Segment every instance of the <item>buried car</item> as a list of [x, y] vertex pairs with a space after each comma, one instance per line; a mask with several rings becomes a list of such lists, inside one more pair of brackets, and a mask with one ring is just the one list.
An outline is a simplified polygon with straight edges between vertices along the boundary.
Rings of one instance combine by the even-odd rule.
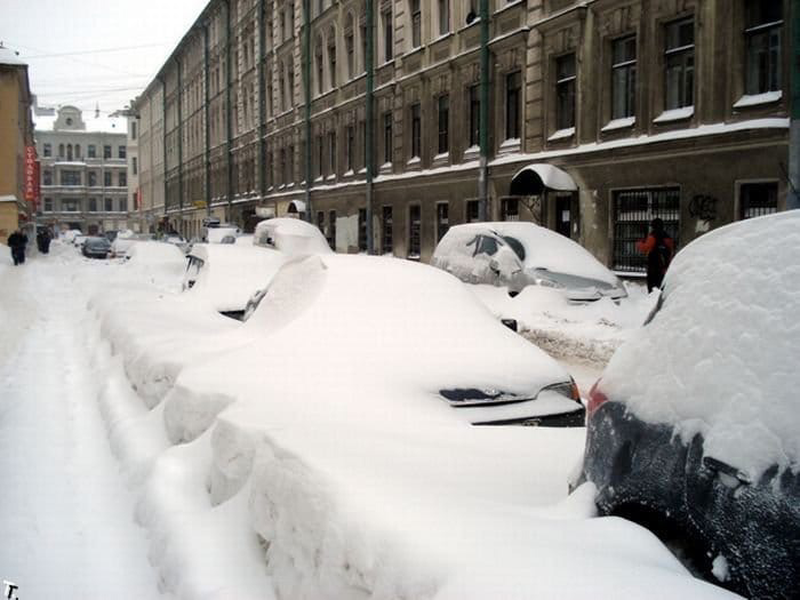
[[605, 297], [615, 300], [626, 297], [627, 293], [620, 280], [585, 249], [565, 236], [532, 223], [520, 222], [491, 222], [465, 224], [451, 227], [436, 247], [431, 264], [449, 272], [467, 283], [506, 286], [511, 294], [516, 294], [528, 285], [539, 285], [561, 290], [570, 301], [593, 301]]
[[194, 298], [209, 305], [222, 314], [237, 319], [241, 319], [250, 298], [268, 285], [271, 279], [288, 258], [280, 252], [266, 248], [228, 244], [195, 244], [187, 255], [187, 264], [182, 288]]
[[256, 227], [252, 244], [278, 250], [288, 255], [293, 256], [315, 254], [328, 254], [333, 252], [326, 239], [317, 227], [297, 218], [282, 217], [269, 219], [259, 222]]
[[799, 385], [800, 329], [796, 315], [800, 293], [800, 260], [786, 249], [800, 244], [800, 211], [791, 211], [732, 224], [704, 235], [676, 256], [667, 274], [659, 302], [642, 330], [619, 348], [590, 394], [583, 476], [597, 486], [596, 503], [601, 513], [627, 517], [682, 545], [681, 551], [701, 574], [751, 598], [796, 598], [800, 588], [800, 419], [796, 394]]
[[[328, 254], [294, 258], [275, 275], [263, 298], [245, 324], [249, 333], [267, 335], [271, 346], [278, 348], [290, 342], [293, 354], [316, 375], [318, 383], [332, 389], [350, 389], [351, 396], [381, 398], [399, 395], [410, 403], [428, 404], [435, 399], [453, 408], [460, 419], [475, 425], [523, 424], [528, 425], [583, 426], [584, 413], [577, 387], [571, 377], [554, 359], [498, 322], [456, 278], [428, 266], [389, 258]], [[353, 379], [352, 366], [356, 364], [365, 375]]]
[[84, 256], [91, 258], [107, 258], [111, 251], [111, 244], [106, 237], [87, 237], [85, 241], [82, 245], [82, 252]]

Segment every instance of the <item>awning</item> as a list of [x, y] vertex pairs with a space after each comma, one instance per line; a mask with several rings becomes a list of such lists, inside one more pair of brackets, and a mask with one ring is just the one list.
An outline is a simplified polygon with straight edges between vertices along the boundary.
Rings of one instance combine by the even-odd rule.
[[306, 209], [305, 201], [295, 200], [290, 202], [288, 207], [287, 212], [291, 214], [304, 213]]
[[578, 189], [572, 177], [564, 171], [552, 165], [544, 163], [534, 163], [519, 170], [512, 178], [509, 193], [513, 196], [525, 196], [540, 195], [547, 189], [562, 191], [574, 191]]

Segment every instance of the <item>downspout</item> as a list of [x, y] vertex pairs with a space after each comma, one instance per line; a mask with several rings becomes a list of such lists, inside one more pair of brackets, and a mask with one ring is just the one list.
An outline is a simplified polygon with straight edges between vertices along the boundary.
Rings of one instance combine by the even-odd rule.
[[231, 91], [232, 78], [231, 75], [232, 54], [231, 31], [230, 4], [231, 0], [226, 0], [225, 4], [226, 38], [226, 45], [225, 49], [226, 55], [226, 143], [227, 169], [227, 209], [225, 219], [226, 222], [230, 222], [232, 217], [233, 179], [232, 132], [233, 127], [232, 120]]
[[489, 76], [489, 0], [480, 0], [480, 96], [479, 119], [480, 137], [479, 135], [480, 151], [479, 176], [479, 221], [486, 221], [488, 210], [488, 164], [489, 142], [488, 132]]
[[305, 174], [305, 196], [306, 218], [307, 222], [312, 223], [311, 189], [313, 177], [312, 168], [312, 149], [311, 142], [312, 136], [311, 113], [312, 92], [311, 85], [311, 17], [310, 13], [311, 7], [311, 0], [303, 0], [304, 25], [303, 30], [304, 35], [303, 44], [303, 83], [305, 90], [305, 112], [304, 116], [305, 126], [305, 146], [304, 150]]
[[205, 124], [204, 131], [204, 151], [205, 173], [204, 171], [206, 213], [207, 217], [211, 217], [211, 181], [210, 132], [210, 79], [209, 75], [210, 69], [210, 46], [208, 25], [207, 22], [204, 26], [204, 117]]
[[366, 106], [365, 140], [366, 148], [366, 224], [367, 250], [368, 254], [374, 254], [373, 223], [373, 211], [374, 195], [373, 184], [375, 147], [374, 140], [374, 34], [373, 30], [374, 24], [374, 0], [366, 0], [366, 30], [367, 34], [366, 53], [366, 94], [365, 98]]

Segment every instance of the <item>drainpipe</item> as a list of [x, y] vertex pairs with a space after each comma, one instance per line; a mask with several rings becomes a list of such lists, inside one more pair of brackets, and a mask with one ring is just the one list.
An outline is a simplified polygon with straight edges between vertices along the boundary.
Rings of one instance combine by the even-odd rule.
[[303, 16], [304, 20], [303, 29], [303, 83], [305, 90], [304, 122], [305, 126], [304, 168], [305, 172], [305, 195], [306, 219], [309, 223], [313, 223], [311, 201], [311, 190], [313, 177], [312, 168], [312, 140], [311, 107], [312, 98], [311, 79], [311, 0], [303, 0]]
[[791, 111], [789, 157], [789, 181], [790, 189], [787, 195], [787, 209], [800, 209], [800, 0], [792, 0], [791, 7], [791, 27], [792, 45], [791, 49], [792, 59], [790, 63], [791, 67]]
[[489, 149], [488, 126], [489, 82], [489, 0], [480, 0], [480, 65], [480, 110], [479, 119], [480, 137], [479, 196], [479, 221], [487, 221], [488, 205], [488, 157]]
[[375, 253], [373, 234], [373, 211], [374, 195], [373, 184], [375, 151], [374, 134], [374, 0], [366, 0], [366, 30], [367, 34], [366, 53], [366, 94], [365, 98], [366, 106], [365, 124], [366, 164], [366, 223], [367, 251], [370, 255]]
[[209, 53], [210, 51], [209, 30], [207, 22], [204, 26], [204, 118], [205, 125], [204, 130], [204, 154], [205, 170], [204, 174], [206, 213], [207, 217], [211, 217], [211, 182], [210, 133], [210, 60]]
[[232, 53], [231, 30], [230, 5], [231, 0], [226, 0], [225, 6], [226, 36], [226, 104], [227, 108], [226, 115], [226, 134], [227, 176], [227, 208], [225, 222], [231, 222], [232, 216], [233, 180], [232, 144], [233, 126], [232, 120], [231, 93], [232, 78], [231, 74], [232, 68]]

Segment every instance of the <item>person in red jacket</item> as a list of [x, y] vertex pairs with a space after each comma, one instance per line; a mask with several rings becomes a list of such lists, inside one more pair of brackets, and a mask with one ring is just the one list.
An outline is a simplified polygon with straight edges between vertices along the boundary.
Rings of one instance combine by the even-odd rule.
[[647, 279], [648, 293], [655, 288], [660, 288], [665, 274], [674, 253], [674, 240], [665, 232], [663, 222], [660, 218], [654, 218], [651, 224], [651, 232], [646, 239], [637, 242], [637, 249], [647, 256]]

